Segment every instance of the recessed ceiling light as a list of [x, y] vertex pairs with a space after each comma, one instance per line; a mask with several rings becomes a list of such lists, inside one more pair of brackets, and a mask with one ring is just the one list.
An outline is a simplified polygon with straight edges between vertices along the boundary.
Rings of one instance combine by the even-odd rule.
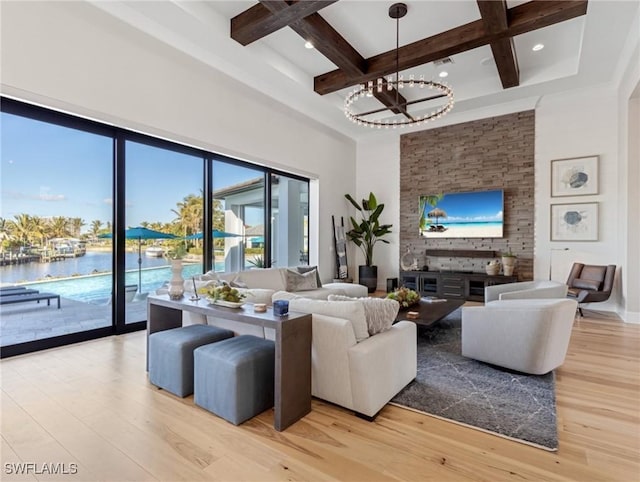
[[306, 41], [304, 45], [305, 47], [305, 48], [309, 49], [313, 49], [314, 47], [313, 43], [310, 41]]
[[543, 49], [544, 48], [544, 44], [540, 43], [537, 44], [532, 47], [533, 52], [534, 51], [539, 51]]
[[442, 71], [439, 73], [439, 77], [444, 78], [448, 76], [449, 75], [447, 71]]

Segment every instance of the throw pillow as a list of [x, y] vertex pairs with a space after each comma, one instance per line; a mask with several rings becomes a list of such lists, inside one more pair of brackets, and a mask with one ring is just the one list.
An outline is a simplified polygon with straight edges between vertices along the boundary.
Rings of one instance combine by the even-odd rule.
[[200, 276], [200, 280], [205, 281], [218, 281], [219, 279], [218, 274], [214, 271], [208, 271], [208, 272]]
[[597, 281], [581, 279], [574, 279], [572, 285], [575, 288], [590, 290], [598, 290], [601, 284]]
[[315, 300], [303, 298], [297, 298], [290, 301], [289, 306], [290, 311], [315, 314], [350, 320], [356, 341], [361, 342], [369, 337], [363, 305], [360, 301], [353, 301], [333, 302], [325, 300]]
[[321, 288], [322, 284], [321, 280], [317, 266], [297, 266], [296, 269], [299, 273], [303, 274], [311, 271], [315, 269], [316, 273], [317, 288]]
[[240, 277], [240, 275], [237, 275], [229, 284], [230, 286], [236, 288], [248, 288], [248, 286]]
[[[272, 295], [271, 302], [273, 301], [280, 300], [291, 300], [301, 298], [303, 298], [303, 296], [298, 295], [291, 293], [287, 291], [277, 291]], [[267, 303], [270, 304], [272, 303]]]
[[250, 289], [246, 288], [237, 288], [238, 292], [246, 296], [243, 301], [249, 303], [255, 304], [258, 303], [262, 303], [270, 305], [272, 301], [272, 296], [274, 295], [275, 291], [271, 289], [253, 288]]
[[316, 270], [313, 270], [306, 273], [302, 274], [290, 269], [286, 269], [286, 290], [293, 292], [309, 290], [317, 289]]
[[370, 297], [354, 298], [338, 295], [330, 295], [328, 298], [329, 301], [351, 301], [356, 300], [362, 303], [364, 308], [367, 325], [367, 329], [370, 336], [387, 331], [390, 329], [398, 314], [400, 305], [397, 301], [385, 298], [376, 298]]

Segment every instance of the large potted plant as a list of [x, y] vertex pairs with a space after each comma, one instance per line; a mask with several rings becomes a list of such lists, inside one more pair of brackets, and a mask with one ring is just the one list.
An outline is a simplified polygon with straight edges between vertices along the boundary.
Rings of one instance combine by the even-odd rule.
[[379, 218], [384, 208], [384, 204], [378, 204], [377, 200], [372, 191], [367, 199], [363, 199], [361, 205], [356, 202], [350, 194], [345, 194], [345, 198], [357, 209], [361, 218], [358, 222], [354, 217], [350, 217], [352, 228], [346, 234], [349, 239], [360, 248], [364, 255], [365, 261], [365, 265], [359, 266], [359, 283], [367, 286], [369, 293], [374, 292], [377, 286], [377, 267], [373, 263], [373, 251], [375, 244], [380, 241], [387, 244], [390, 242], [382, 238], [391, 232], [391, 224], [380, 225]]

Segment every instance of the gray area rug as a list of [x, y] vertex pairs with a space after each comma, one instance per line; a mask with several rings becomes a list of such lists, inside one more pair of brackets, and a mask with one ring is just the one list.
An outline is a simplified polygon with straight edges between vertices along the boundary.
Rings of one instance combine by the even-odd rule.
[[557, 450], [557, 437], [554, 372], [542, 376], [526, 375], [466, 358], [461, 356], [461, 310], [458, 309], [430, 329], [419, 330], [418, 341], [418, 371], [416, 379], [392, 399], [391, 403], [454, 421], [502, 436], [549, 450]]

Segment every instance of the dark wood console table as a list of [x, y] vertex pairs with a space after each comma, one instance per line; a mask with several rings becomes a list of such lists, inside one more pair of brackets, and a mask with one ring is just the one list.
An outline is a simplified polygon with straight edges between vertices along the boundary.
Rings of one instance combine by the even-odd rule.
[[517, 277], [498, 275], [493, 276], [477, 272], [435, 271], [402, 271], [400, 275], [400, 284], [418, 292], [423, 296], [434, 296], [447, 299], [459, 299], [484, 302], [484, 287], [492, 285], [517, 282]]
[[275, 355], [274, 426], [277, 431], [282, 431], [303, 417], [311, 411], [311, 366], [312, 318], [310, 314], [290, 312], [287, 316], [282, 317], [274, 316], [271, 307], [264, 313], [254, 313], [252, 305], [247, 304], [238, 309], [228, 308], [211, 305], [204, 298], [197, 301], [190, 301], [186, 298], [179, 301], [171, 301], [167, 295], [152, 295], [148, 297], [147, 350], [147, 370], [148, 368], [148, 336], [153, 333], [182, 326], [183, 311], [187, 311], [228, 320], [275, 329]]

